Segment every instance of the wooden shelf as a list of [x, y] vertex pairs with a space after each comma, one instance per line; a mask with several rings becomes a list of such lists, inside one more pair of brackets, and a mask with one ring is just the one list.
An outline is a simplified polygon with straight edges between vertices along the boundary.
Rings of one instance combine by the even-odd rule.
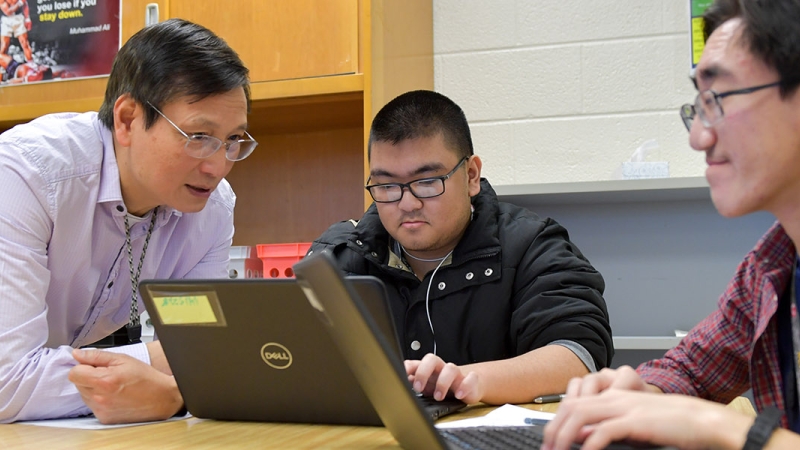
[[502, 199], [513, 203], [546, 205], [557, 204], [583, 204], [670, 201], [710, 199], [709, 187], [704, 177], [685, 177], [679, 178], [645, 179], [635, 180], [610, 180], [585, 182], [509, 185], [494, 186], [497, 193]]
[[361, 93], [364, 89], [364, 74], [344, 74], [309, 78], [282, 80], [266, 82], [251, 83], [251, 96], [254, 102], [266, 101], [271, 103], [280, 104], [285, 101], [295, 98], [305, 98], [313, 96], [323, 96], [341, 94]]
[[[6, 129], [19, 123], [23, 123], [43, 115], [59, 112], [76, 112], [97, 111], [102, 103], [107, 77], [99, 77], [91, 80], [68, 80], [36, 85], [7, 86], [0, 89], [0, 130]], [[364, 78], [362, 74], [343, 75], [252, 83], [251, 88], [251, 96], [253, 103], [253, 116], [265, 110], [304, 105], [310, 108], [322, 104], [346, 104], [363, 101]], [[74, 91], [77, 97], [64, 99], [64, 92]], [[312, 124], [319, 123], [315, 120], [308, 120]], [[57, 96], [51, 95], [50, 91], [57, 92]], [[363, 104], [358, 104], [359, 110], [363, 109]], [[54, 96], [60, 99], [54, 101]], [[259, 117], [250, 117], [257, 120]]]

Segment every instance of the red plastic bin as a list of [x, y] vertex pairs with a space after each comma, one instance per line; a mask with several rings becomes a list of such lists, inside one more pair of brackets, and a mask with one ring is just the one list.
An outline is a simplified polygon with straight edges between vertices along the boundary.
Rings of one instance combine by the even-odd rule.
[[293, 264], [303, 258], [311, 246], [311, 242], [303, 242], [299, 243], [265, 244], [257, 244], [257, 257], [263, 261], [263, 278], [290, 278], [295, 277], [292, 268]]

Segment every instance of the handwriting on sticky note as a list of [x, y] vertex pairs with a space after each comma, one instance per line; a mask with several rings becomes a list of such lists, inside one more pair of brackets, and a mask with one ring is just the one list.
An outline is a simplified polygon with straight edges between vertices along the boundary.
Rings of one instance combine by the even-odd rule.
[[181, 295], [156, 297], [154, 302], [158, 311], [161, 321], [166, 325], [207, 324], [216, 324], [218, 320], [211, 306], [208, 296], [204, 295], [190, 294], [192, 295]]

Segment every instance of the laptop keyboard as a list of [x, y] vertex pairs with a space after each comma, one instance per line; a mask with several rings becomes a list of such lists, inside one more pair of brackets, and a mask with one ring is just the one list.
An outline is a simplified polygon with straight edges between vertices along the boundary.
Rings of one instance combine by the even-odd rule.
[[[495, 449], [499, 450], [514, 449], [539, 449], [543, 443], [542, 428], [537, 426], [514, 426], [492, 427], [485, 427], [448, 428], [438, 430], [446, 441], [462, 449], [489, 450]], [[573, 445], [574, 450], [579, 450], [579, 445]]]

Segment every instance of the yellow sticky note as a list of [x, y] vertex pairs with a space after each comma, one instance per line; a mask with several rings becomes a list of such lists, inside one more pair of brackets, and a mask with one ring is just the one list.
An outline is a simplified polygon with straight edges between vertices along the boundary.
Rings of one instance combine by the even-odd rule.
[[188, 295], [158, 296], [153, 299], [162, 323], [166, 325], [184, 324], [216, 324], [218, 320], [211, 306], [208, 296], [204, 295], [192, 294]]

